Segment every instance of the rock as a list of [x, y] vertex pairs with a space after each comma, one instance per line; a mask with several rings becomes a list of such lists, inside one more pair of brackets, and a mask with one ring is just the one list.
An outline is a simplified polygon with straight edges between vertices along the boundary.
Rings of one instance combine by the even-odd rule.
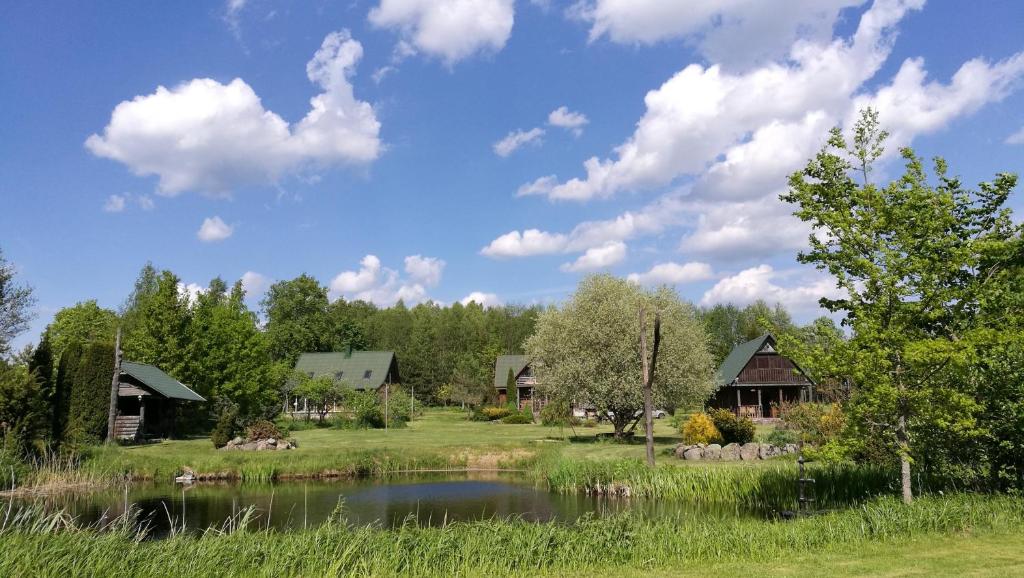
[[740, 448], [739, 444], [735, 443], [730, 443], [723, 447], [721, 451], [721, 460], [740, 460]]
[[760, 444], [758, 457], [763, 460], [772, 458], [781, 455], [781, 448], [770, 444]]
[[266, 450], [270, 447], [265, 440], [261, 440], [257, 442], [256, 441], [256, 445], [255, 450], [260, 451]]
[[793, 454], [798, 453], [799, 448], [798, 448], [797, 444], [785, 444], [782, 449], [782, 453], [787, 454]]
[[268, 438], [266, 441], [267, 444], [271, 446], [276, 446], [278, 442], [277, 441], [275, 438]]
[[248, 442], [236, 447], [237, 449], [242, 450], [251, 451], [259, 449], [257, 442]]
[[282, 441], [277, 444], [276, 449], [281, 450], [288, 450], [292, 447], [290, 443], [286, 441]]
[[718, 460], [722, 459], [722, 446], [719, 444], [709, 444], [704, 450], [704, 459], [709, 460]]
[[758, 459], [760, 444], [751, 442], [740, 446], [739, 452], [741, 460], [750, 461]]
[[245, 443], [243, 439], [243, 438], [237, 436], [227, 443], [230, 445], [236, 446], [241, 445]]
[[683, 458], [687, 460], [699, 460], [703, 459], [704, 449], [698, 446], [692, 446], [684, 452]]

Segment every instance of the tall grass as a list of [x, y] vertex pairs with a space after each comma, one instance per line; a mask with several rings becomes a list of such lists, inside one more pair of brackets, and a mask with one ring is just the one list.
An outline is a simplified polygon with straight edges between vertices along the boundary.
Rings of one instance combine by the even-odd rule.
[[514, 519], [450, 524], [439, 528], [419, 527], [411, 523], [394, 530], [331, 523], [312, 530], [283, 533], [245, 530], [245, 524], [197, 535], [180, 534], [164, 540], [143, 540], [125, 524], [105, 533], [92, 528], [78, 530], [49, 522], [43, 514], [31, 512], [0, 528], [0, 575], [181, 576], [394, 576], [532, 575], [544, 572], [584, 573], [614, 566], [647, 569], [721, 559], [771, 561], [798, 554], [853, 550], [866, 543], [962, 532], [1017, 531], [1024, 520], [1024, 499], [960, 495], [947, 498], [924, 498], [907, 507], [893, 498], [882, 498], [845, 511], [787, 522], [691, 517], [649, 519], [629, 514], [599, 519], [586, 517], [571, 525], [529, 523]]
[[[765, 510], [795, 509], [798, 491], [797, 481], [798, 471], [795, 463], [786, 461], [768, 464], [740, 465], [706, 465], [690, 467], [663, 467], [652, 469], [637, 460], [593, 461], [563, 459], [549, 465], [544, 478], [552, 490], [564, 493], [582, 493], [604, 495], [620, 495], [722, 504], [733, 504]], [[807, 468], [808, 475], [817, 481], [812, 489], [818, 508], [832, 508], [857, 503], [873, 496], [894, 491], [895, 476], [889, 469], [868, 465], [812, 465]]]

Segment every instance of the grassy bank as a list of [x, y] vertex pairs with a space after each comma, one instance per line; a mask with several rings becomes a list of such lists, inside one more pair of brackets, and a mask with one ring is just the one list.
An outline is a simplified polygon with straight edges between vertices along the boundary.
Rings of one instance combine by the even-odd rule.
[[[925, 498], [908, 507], [891, 498], [875, 500], [859, 508], [790, 522], [766, 522], [749, 519], [707, 519], [700, 517], [650, 520], [630, 515], [600, 519], [584, 519], [572, 525], [536, 524], [512, 520], [453, 524], [440, 528], [406, 527], [392, 531], [375, 528], [351, 528], [337, 522], [314, 530], [285, 533], [262, 532], [208, 533], [201, 536], [180, 535], [166, 540], [142, 541], [128, 528], [108, 532], [68, 529], [60, 523], [26, 516], [0, 531], [0, 575], [206, 576], [439, 575], [480, 575], [593, 574], [617, 568], [634, 572], [675, 574], [723, 568], [754, 567], [771, 574], [775, 564], [791, 564], [794, 557], [812, 562], [820, 557], [869, 564], [867, 557], [915, 544], [949, 544], [945, 537], [957, 537], [958, 559], [971, 558], [959, 537], [966, 534], [1022, 545], [1020, 527], [1024, 520], [1024, 502], [1020, 498], [959, 496], [944, 498]], [[889, 575], [901, 573], [899, 567], [873, 566]], [[1021, 565], [1024, 555], [1019, 550], [1007, 563]], [[977, 559], [975, 568], [983, 567], [985, 559]], [[820, 574], [821, 565], [806, 569]]]
[[[796, 467], [791, 461], [754, 463], [744, 462], [662, 467], [653, 470], [636, 460], [585, 461], [561, 459], [544, 466], [544, 478], [554, 492], [604, 495], [618, 495], [736, 505], [767, 510], [795, 509], [797, 500]], [[896, 474], [888, 469], [865, 465], [824, 465], [808, 464], [807, 474], [817, 481], [807, 492], [816, 498], [816, 508], [844, 507], [881, 494], [894, 493]]]
[[[62, 479], [75, 480], [70, 486], [87, 479], [95, 484], [118, 484], [127, 479], [169, 481], [188, 467], [204, 478], [258, 481], [304, 477], [357, 476], [377, 476], [408, 470], [523, 468], [539, 455], [563, 455], [581, 460], [599, 460], [644, 457], [643, 443], [621, 444], [601, 440], [598, 435], [612, 431], [609, 426], [575, 429], [545, 427], [533, 424], [519, 425], [467, 421], [465, 413], [457, 410], [428, 409], [423, 416], [400, 429], [372, 430], [311, 429], [292, 432], [299, 448], [280, 452], [248, 452], [215, 450], [208, 438], [177, 440], [133, 446], [109, 446], [86, 448], [74, 473], [63, 466], [41, 468], [18, 485], [49, 484], [58, 488]], [[678, 463], [669, 453], [681, 440], [679, 434], [663, 419], [656, 424], [657, 451], [666, 465]]]

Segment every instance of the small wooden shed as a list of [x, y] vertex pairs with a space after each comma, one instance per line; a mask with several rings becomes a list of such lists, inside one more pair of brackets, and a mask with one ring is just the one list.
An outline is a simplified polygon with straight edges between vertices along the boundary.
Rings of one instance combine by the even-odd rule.
[[121, 363], [118, 378], [118, 402], [114, 430], [115, 438], [122, 440], [134, 440], [145, 437], [156, 438], [172, 437], [175, 432], [175, 419], [177, 405], [182, 402], [206, 402], [204, 398], [188, 387], [153, 365], [125, 361]]

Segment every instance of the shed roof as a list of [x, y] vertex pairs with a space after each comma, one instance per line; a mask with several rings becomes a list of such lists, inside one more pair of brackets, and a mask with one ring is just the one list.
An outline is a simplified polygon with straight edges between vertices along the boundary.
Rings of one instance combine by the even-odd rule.
[[717, 378], [717, 383], [720, 387], [731, 384], [738, 376], [753, 356], [762, 349], [766, 343], [770, 344], [774, 349], [775, 341], [771, 334], [766, 333], [756, 338], [736, 346], [723, 361], [718, 371]]
[[328, 376], [339, 382], [343, 382], [358, 390], [377, 389], [386, 382], [395, 357], [394, 351], [352, 351], [350, 352], [302, 353], [297, 361], [295, 369], [313, 377]]
[[495, 365], [494, 387], [504, 389], [506, 386], [508, 370], [511, 369], [515, 377], [518, 377], [521, 372], [526, 368], [529, 363], [527, 356], [523, 355], [502, 355], [497, 357]]
[[121, 372], [129, 375], [154, 391], [167, 398], [195, 401], [206, 401], [203, 397], [155, 366], [147, 364], [124, 361], [121, 364]]

